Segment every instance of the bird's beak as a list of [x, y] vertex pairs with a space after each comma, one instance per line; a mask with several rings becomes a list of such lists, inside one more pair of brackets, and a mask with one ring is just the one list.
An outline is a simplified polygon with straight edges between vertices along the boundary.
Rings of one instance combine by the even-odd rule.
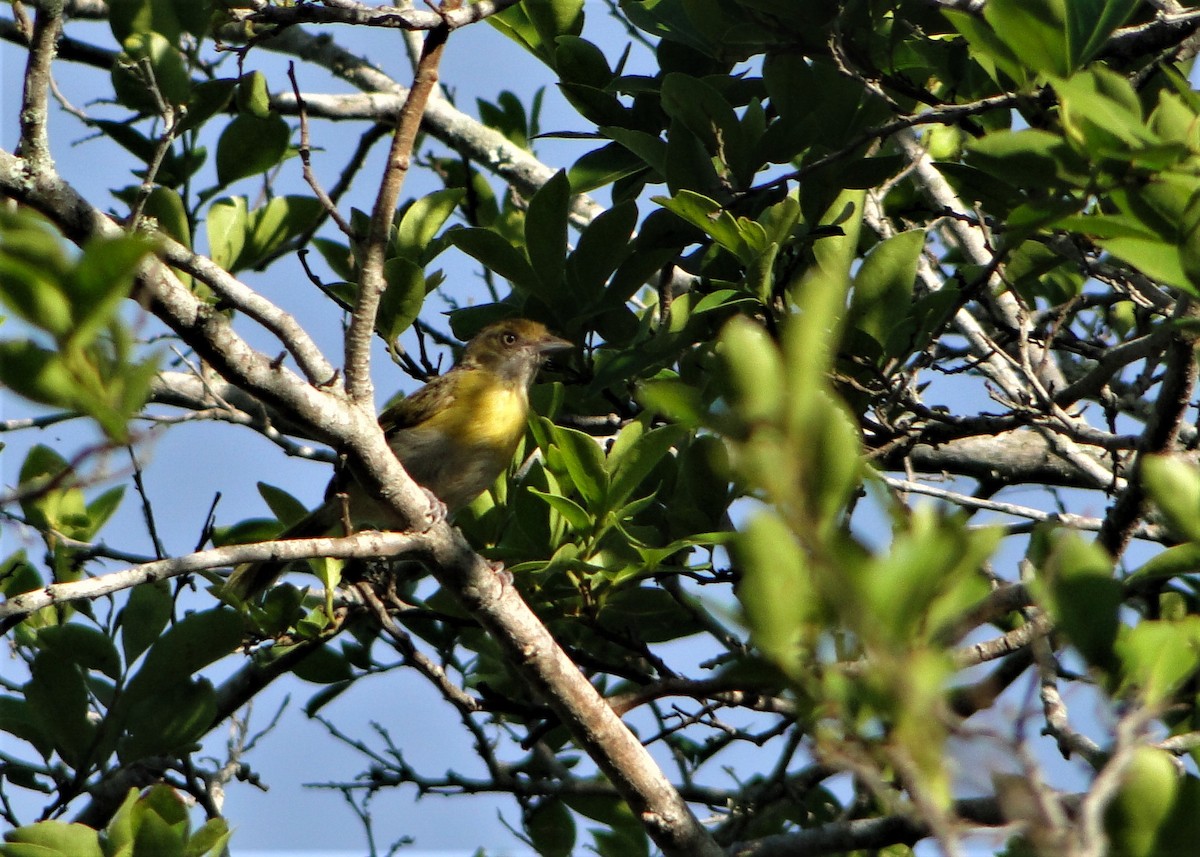
[[548, 354], [554, 352], [569, 350], [574, 348], [574, 344], [567, 340], [548, 334], [544, 338], [537, 343], [535, 347], [538, 354]]

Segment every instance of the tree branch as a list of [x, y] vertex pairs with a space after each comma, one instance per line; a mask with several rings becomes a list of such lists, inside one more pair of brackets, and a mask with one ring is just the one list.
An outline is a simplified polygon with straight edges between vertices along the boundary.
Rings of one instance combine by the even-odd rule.
[[286, 561], [319, 557], [344, 558], [342, 559], [392, 557], [422, 552], [425, 538], [423, 534], [365, 531], [347, 537], [280, 540], [228, 546], [201, 551], [178, 557], [160, 560], [78, 581], [51, 584], [42, 589], [17, 595], [0, 603], [0, 620], [19, 619], [47, 606], [81, 600], [91, 600], [145, 583], [169, 579], [183, 574], [252, 562]]
[[413, 148], [430, 94], [438, 81], [438, 69], [450, 31], [449, 25], [432, 29], [427, 35], [413, 83], [396, 118], [396, 126], [381, 183], [372, 212], [359, 275], [359, 286], [345, 339], [345, 378], [346, 390], [352, 401], [373, 406], [374, 393], [370, 375], [370, 349], [380, 302], [387, 285], [384, 275], [384, 265], [399, 195], [410, 166]]

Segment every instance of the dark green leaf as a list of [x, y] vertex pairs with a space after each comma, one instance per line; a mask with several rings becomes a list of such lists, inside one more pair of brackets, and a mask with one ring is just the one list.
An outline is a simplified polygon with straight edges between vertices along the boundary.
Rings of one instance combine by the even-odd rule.
[[296, 676], [305, 681], [318, 684], [334, 684], [348, 680], [353, 677], [353, 671], [349, 663], [343, 655], [326, 645], [318, 647], [296, 664], [292, 671]]
[[891, 237], [872, 248], [855, 274], [847, 323], [869, 335], [881, 344], [886, 344], [891, 330], [906, 319], [911, 306], [918, 261], [925, 245], [925, 234], [923, 230], [915, 229]]
[[32, 744], [41, 755], [49, 756], [53, 748], [29, 701], [17, 696], [0, 696], [0, 731]]
[[611, 143], [580, 157], [569, 169], [570, 186], [573, 193], [586, 193], [613, 183], [625, 177], [637, 174], [645, 170], [646, 166], [640, 158], [618, 144]]
[[450, 229], [445, 235], [449, 242], [478, 261], [491, 271], [509, 280], [519, 289], [526, 292], [536, 294], [540, 291], [540, 280], [523, 253], [496, 232], [480, 228]]
[[565, 172], [560, 170], [538, 190], [529, 202], [524, 231], [529, 262], [539, 279], [542, 287], [538, 295], [549, 301], [561, 298], [563, 291], [564, 266], [566, 255], [568, 212], [571, 195], [570, 183]]
[[100, 630], [76, 623], [68, 623], [62, 625], [47, 627], [38, 634], [38, 641], [45, 651], [65, 662], [73, 663], [86, 670], [96, 670], [115, 680], [121, 677], [121, 660], [111, 638]]
[[122, 646], [126, 664], [130, 665], [158, 639], [170, 618], [172, 612], [173, 600], [166, 581], [159, 581], [134, 587], [125, 606], [119, 616]]
[[88, 718], [89, 707], [87, 687], [82, 673], [76, 664], [51, 651], [43, 651], [37, 655], [31, 667], [31, 679], [25, 686], [25, 695], [31, 711], [43, 732], [49, 737], [58, 753], [67, 764], [77, 768], [86, 764], [95, 734], [95, 727]]
[[170, 628], [149, 650], [141, 668], [131, 680], [126, 692], [126, 699], [153, 698], [157, 691], [170, 684], [183, 682], [194, 673], [214, 661], [229, 654], [240, 645], [242, 636], [242, 621], [235, 611], [223, 607], [190, 614]]
[[625, 202], [612, 207], [595, 218], [582, 233], [566, 265], [566, 281], [571, 293], [576, 296], [580, 304], [586, 306], [599, 299], [605, 283], [632, 250], [629, 240], [637, 221], [637, 205], [632, 202]]
[[179, 123], [178, 133], [182, 134], [200, 127], [211, 118], [226, 108], [232, 97], [237, 85], [237, 79], [221, 78], [202, 82], [193, 87], [187, 107], [187, 113]]
[[256, 486], [260, 495], [276, 517], [285, 527], [294, 525], [309, 515], [307, 507], [293, 496], [284, 490], [260, 481]]
[[122, 708], [123, 735], [117, 749], [122, 761], [128, 763], [151, 756], [180, 751], [195, 743], [212, 728], [216, 713], [216, 694], [207, 679], [165, 682], [148, 695], [143, 691], [129, 698], [129, 703]]
[[572, 853], [575, 842], [575, 826], [573, 818], [564, 803], [557, 799], [547, 799], [540, 802], [538, 806], [529, 813], [525, 820], [525, 828], [540, 857], [569, 857]]

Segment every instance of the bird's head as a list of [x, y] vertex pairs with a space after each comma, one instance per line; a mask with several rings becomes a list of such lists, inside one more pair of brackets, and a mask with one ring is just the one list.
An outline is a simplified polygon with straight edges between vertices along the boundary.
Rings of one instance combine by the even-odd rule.
[[554, 336], [541, 323], [526, 319], [516, 318], [493, 323], [485, 327], [470, 340], [458, 365], [467, 368], [493, 372], [515, 385], [529, 386], [545, 356], [551, 352], [570, 349], [574, 346], [567, 340]]

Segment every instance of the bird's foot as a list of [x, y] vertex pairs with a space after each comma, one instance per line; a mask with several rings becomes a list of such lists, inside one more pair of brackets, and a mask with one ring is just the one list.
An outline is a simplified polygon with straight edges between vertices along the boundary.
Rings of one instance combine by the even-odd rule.
[[425, 531], [441, 523], [447, 519], [448, 515], [448, 509], [445, 503], [435, 494], [429, 489], [423, 486], [419, 486], [425, 495], [429, 503], [429, 507], [426, 516], [426, 522]]
[[505, 566], [502, 561], [484, 558], [484, 562], [489, 568], [500, 580], [502, 587], [507, 587], [513, 585], [513, 575]]

